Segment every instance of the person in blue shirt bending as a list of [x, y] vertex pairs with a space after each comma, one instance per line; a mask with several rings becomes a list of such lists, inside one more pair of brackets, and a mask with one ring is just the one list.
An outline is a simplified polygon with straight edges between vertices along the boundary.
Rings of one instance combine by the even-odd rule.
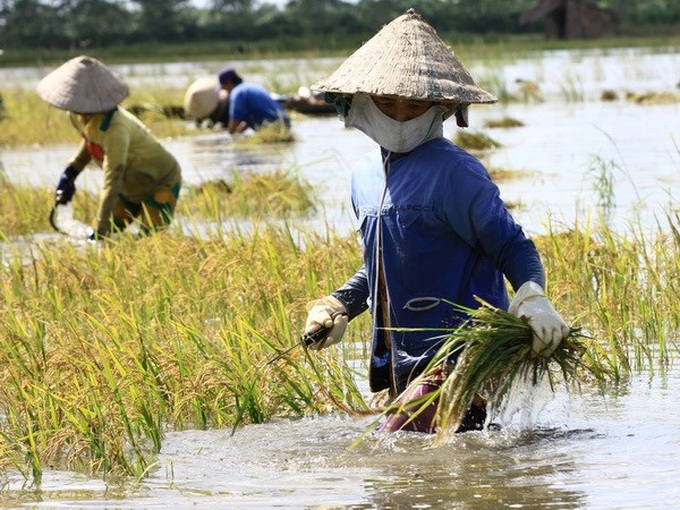
[[[431, 27], [411, 9], [387, 25], [346, 60], [332, 75], [312, 86], [334, 104], [346, 126], [360, 130], [381, 147], [356, 165], [351, 182], [351, 198], [362, 246], [364, 263], [354, 275], [329, 295], [309, 302], [305, 333], [319, 340], [310, 347], [316, 351], [340, 341], [350, 321], [368, 309], [372, 316], [369, 386], [372, 392], [388, 390], [390, 397], [405, 405], [407, 413], [391, 413], [379, 429], [384, 432], [407, 430], [432, 433], [437, 428], [436, 403], [417, 413], [419, 403], [444, 382], [456, 359], [437, 371], [423, 373], [445, 339], [441, 332], [462, 325], [469, 317], [451, 306], [451, 302], [471, 308], [480, 306], [475, 296], [525, 319], [535, 332], [531, 348], [536, 356], [550, 356], [570, 330], [544, 293], [546, 279], [539, 252], [501, 200], [500, 191], [481, 162], [443, 135], [443, 120], [454, 116], [459, 127], [468, 127], [468, 105], [497, 102], [497, 97], [477, 86], [467, 70]], [[465, 417], [458, 431], [482, 429], [487, 421], [486, 403], [480, 395]], [[511, 301], [505, 280], [516, 290]]]
[[240, 133], [249, 128], [257, 130], [266, 124], [275, 123], [283, 123], [286, 128], [290, 128], [290, 120], [281, 105], [275, 101], [264, 87], [256, 84], [244, 82], [233, 68], [227, 67], [220, 72], [218, 77], [221, 88], [229, 92], [229, 120], [227, 128], [230, 134]]

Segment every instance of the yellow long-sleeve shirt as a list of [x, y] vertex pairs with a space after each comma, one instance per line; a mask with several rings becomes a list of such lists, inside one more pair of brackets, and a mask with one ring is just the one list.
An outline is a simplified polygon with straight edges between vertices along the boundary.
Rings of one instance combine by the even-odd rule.
[[141, 121], [120, 106], [113, 110], [95, 114], [85, 123], [79, 115], [71, 113], [70, 117], [73, 124], [83, 137], [76, 153], [70, 161], [70, 165], [80, 172], [93, 159], [102, 167], [104, 175], [103, 187], [100, 192], [99, 205], [97, 216], [97, 231], [108, 232], [113, 208], [119, 193], [132, 202], [139, 203], [149, 198], [160, 188], [181, 184], [181, 172], [180, 165], [172, 154], [167, 151]]

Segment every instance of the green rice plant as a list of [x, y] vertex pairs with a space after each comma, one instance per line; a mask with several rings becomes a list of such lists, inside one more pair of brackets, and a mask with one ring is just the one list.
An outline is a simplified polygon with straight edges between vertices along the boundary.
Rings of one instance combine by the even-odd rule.
[[[224, 181], [214, 181], [184, 188], [175, 212], [176, 219], [189, 218], [197, 222], [210, 221], [221, 222], [230, 217], [267, 218], [282, 218], [307, 215], [315, 210], [313, 191], [309, 184], [299, 179], [294, 169], [286, 170], [279, 169], [266, 174], [250, 173], [242, 175], [235, 170], [231, 183]], [[38, 232], [49, 232], [53, 230], [48, 221], [50, 210], [53, 204], [54, 188], [38, 188], [28, 185], [15, 184], [9, 181], [4, 174], [0, 173], [0, 184], [8, 192], [4, 201], [0, 202], [0, 234], [6, 237], [26, 235]], [[89, 225], [95, 217], [98, 207], [98, 199], [96, 195], [80, 189], [74, 196], [73, 203], [74, 218]]]
[[655, 91], [640, 93], [626, 92], [626, 100], [639, 104], [648, 104], [661, 105], [674, 104], [680, 102], [680, 95], [673, 92], [663, 91], [659, 92]]
[[502, 75], [497, 72], [486, 76], [481, 76], [478, 80], [479, 85], [486, 90], [492, 91], [498, 99], [499, 103], [506, 104], [518, 101], [517, 97], [512, 94], [507, 85], [507, 84]]
[[[441, 335], [445, 340], [421, 374], [411, 381], [412, 388], [434, 372], [443, 372], [446, 377], [441, 386], [417, 399], [398, 399], [383, 409], [379, 417], [354, 445], [366, 436], [379, 420], [390, 414], [407, 414], [409, 423], [432, 406], [436, 406], [434, 445], [440, 444], [458, 430], [467, 411], [474, 402], [480, 399], [491, 407], [499, 407], [512, 387], [518, 383], [534, 387], [547, 378], [553, 391], [560, 381], [568, 388], [579, 387], [581, 383], [604, 385], [617, 377], [603, 360], [602, 348], [594, 339], [583, 334], [580, 328], [572, 328], [569, 334], [549, 357], [536, 357], [532, 351], [533, 330], [527, 321], [478, 299], [481, 306], [475, 309], [447, 303], [470, 317], [467, 321], [453, 330], [431, 330], [434, 335]], [[451, 357], [457, 358], [452, 368]]]
[[536, 103], [541, 103], [545, 101], [540, 90], [540, 86], [536, 82], [520, 78], [516, 78], [515, 82], [518, 86], [522, 100], [522, 102], [527, 103], [533, 102]]
[[279, 122], [265, 124], [248, 136], [242, 136], [234, 139], [234, 146], [250, 146], [266, 144], [281, 143], [293, 143], [295, 139], [294, 135], [290, 128], [284, 124]]
[[50, 203], [53, 198], [54, 191], [46, 188], [38, 189], [32, 186], [11, 183], [4, 174], [0, 173], [0, 184], [4, 191], [4, 196], [0, 204], [0, 236], [6, 237], [20, 235], [25, 235], [37, 231], [44, 231], [50, 228], [48, 221]]
[[[238, 228], [187, 236], [173, 229], [140, 239], [125, 235], [94, 245], [36, 241], [21, 248], [3, 245], [3, 263], [0, 267], [0, 312], [5, 320], [0, 332], [0, 451], [0, 468], [17, 468], [27, 477], [39, 477], [45, 466], [141, 477], [149, 470], [168, 430], [217, 427], [231, 429], [256, 422], [330, 412], [369, 414], [382, 411], [366, 402], [356, 383], [365, 376], [371, 316], [364, 314], [353, 321], [341, 345], [310, 353], [299, 345], [308, 301], [327, 294], [344, 282], [362, 262], [355, 235], [338, 237], [330, 228], [322, 234], [293, 230], [287, 224], [251, 221], [247, 232]], [[561, 314], [582, 325], [587, 349], [575, 374], [588, 374], [587, 367], [601, 366], [609, 381], [624, 384], [630, 372], [651, 368], [662, 373], [672, 364], [680, 327], [680, 249], [680, 221], [676, 211], [669, 211], [656, 233], [632, 227], [629, 233], [615, 233], [604, 223], [579, 222], [566, 228], [547, 227], [548, 234], [534, 239], [546, 268], [548, 294]], [[562, 373], [551, 371], [557, 381]]]
[[592, 339], [582, 334], [580, 328], [572, 328], [570, 333], [549, 357], [537, 357], [532, 352], [533, 330], [527, 321], [484, 303], [477, 309], [462, 309], [471, 316], [470, 322], [452, 332], [432, 362], [432, 367], [445, 363], [452, 353], [461, 352], [452, 371], [439, 390], [436, 420], [438, 421], [437, 436], [439, 441], [453, 433], [458, 429], [467, 410], [478, 394], [489, 404], [498, 404], [504, 399], [512, 385], [518, 381], [534, 386], [547, 377], [553, 392], [558, 382], [563, 382], [566, 387], [577, 387], [582, 383], [596, 382], [602, 385], [611, 380], [613, 375], [603, 363], [599, 362], [599, 345]]
[[592, 163], [588, 173], [593, 178], [593, 188], [596, 193], [598, 207], [606, 218], [615, 207], [614, 182], [613, 171], [619, 167], [612, 161], [607, 162], [597, 155], [592, 158]]
[[484, 122], [484, 127], [489, 128], [509, 128], [522, 127], [526, 124], [520, 120], [508, 116], [498, 119], [489, 119]]
[[478, 132], [471, 132], [462, 130], [458, 130], [453, 138], [454, 143], [462, 148], [474, 151], [485, 151], [497, 148], [502, 147], [501, 143], [482, 133]]
[[493, 180], [497, 182], [507, 181], [508, 180], [525, 177], [529, 173], [521, 170], [515, 170], [507, 167], [493, 166], [487, 166], [490, 175]]
[[145, 476], [162, 444], [165, 431], [210, 427], [231, 428], [281, 417], [330, 412], [333, 408], [360, 413], [368, 412], [342, 347], [311, 355], [299, 347], [272, 365], [266, 361], [299, 341], [305, 315], [304, 303], [340, 284], [360, 263], [353, 239], [339, 239], [331, 233], [321, 237], [308, 233], [299, 239], [291, 230], [257, 225], [247, 235], [237, 232], [210, 238], [175, 236], [171, 231], [140, 239], [124, 235], [97, 245], [38, 244], [28, 253], [9, 254], [0, 270], [0, 313], [8, 317], [0, 334], [0, 447], [5, 454], [0, 460], [0, 468], [17, 468], [27, 477], [38, 478], [46, 465], [85, 472]]
[[[0, 184], [5, 192], [4, 197], [0, 204], [0, 235], [8, 236], [23, 236], [38, 232], [48, 232], [53, 230], [49, 223], [49, 216], [50, 210], [54, 203], [54, 188], [44, 187], [36, 187], [31, 185], [11, 182], [0, 172]], [[93, 218], [97, 207], [97, 197], [85, 191], [79, 191], [74, 197], [74, 214], [88, 222]]]
[[[34, 90], [20, 87], [2, 89], [2, 94], [5, 104], [5, 117], [0, 120], [0, 147], [13, 147], [27, 145], [43, 145], [59, 143], [78, 143], [79, 135], [72, 125], [66, 112], [53, 107], [43, 101]], [[176, 118], [169, 119], [166, 115], [150, 112], [142, 116], [143, 121], [156, 137], [160, 138], [185, 136], [197, 133], [189, 123]], [[138, 92], [133, 90], [131, 96], [120, 104], [124, 107], [144, 101], [159, 104], [173, 103], [182, 104], [183, 90], [166, 88], [159, 86]]]
[[607, 89], [602, 91], [600, 96], [600, 100], [604, 102], [610, 102], [618, 100], [618, 95], [615, 91]]
[[577, 102], [584, 102], [585, 94], [583, 90], [583, 86], [579, 78], [569, 74], [567, 74], [563, 81], [560, 82], [560, 89], [566, 102], [572, 103]]
[[211, 218], [219, 221], [223, 218], [233, 216], [263, 218], [279, 218], [307, 214], [315, 209], [311, 185], [299, 179], [294, 170], [286, 171], [279, 169], [267, 174], [253, 173], [242, 174], [237, 171], [233, 171], [231, 182], [215, 181], [188, 188], [178, 203], [176, 214], [201, 219]]
[[298, 73], [288, 73], [288, 74], [277, 72], [278, 73], [269, 74], [263, 84], [266, 89], [272, 92], [279, 94], [293, 93], [298, 91], [299, 88], [303, 85], [307, 85], [310, 83], [309, 79], [302, 78]]
[[589, 334], [600, 339], [608, 353], [612, 369], [624, 374], [643, 368], [665, 371], [670, 360], [669, 351], [673, 337], [677, 342], [678, 288], [676, 281], [679, 266], [678, 251], [668, 247], [671, 240], [666, 232], [677, 227], [673, 217], [668, 216], [668, 225], [659, 224], [660, 232], [654, 235], [632, 224], [628, 233], [613, 232], [602, 218], [595, 225], [589, 221], [562, 232], [556, 232], [551, 228], [548, 235], [535, 239], [544, 262], [549, 280], [550, 294], [556, 297], [556, 308], [570, 310], [572, 315], [587, 323]]
[[19, 87], [14, 88], [3, 88], [2, 93], [5, 103], [5, 116], [0, 122], [0, 147], [11, 147], [23, 145], [57, 143], [67, 141], [77, 141], [78, 137], [65, 113], [49, 106], [32, 90]]

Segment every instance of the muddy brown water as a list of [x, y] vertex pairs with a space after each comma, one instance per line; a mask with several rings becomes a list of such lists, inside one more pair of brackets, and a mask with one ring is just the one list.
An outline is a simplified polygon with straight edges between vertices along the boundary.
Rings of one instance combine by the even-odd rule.
[[[259, 509], [338, 508], [371, 509], [441, 508], [452, 509], [539, 508], [580, 509], [680, 509], [680, 407], [677, 401], [680, 379], [676, 363], [664, 374], [637, 373], [621, 392], [602, 396], [590, 391], [578, 396], [561, 391], [539, 398], [541, 405], [523, 415], [507, 417], [501, 430], [463, 434], [435, 449], [427, 436], [400, 433], [386, 440], [369, 436], [353, 450], [347, 447], [366, 430], [371, 421], [340, 415], [280, 421], [238, 429], [233, 436], [228, 430], [169, 432], [155, 467], [145, 480], [114, 485], [76, 473], [47, 470], [40, 486], [27, 485], [19, 474], [8, 473], [0, 490], [0, 506], [7, 508], [228, 508]], [[680, 103], [640, 104], [625, 100], [625, 93], [669, 92], [680, 95], [680, 53], [676, 50], [655, 53], [632, 49], [606, 52], [550, 52], [488, 68], [469, 66], [474, 76], [494, 76], [512, 92], [519, 93], [517, 78], [536, 81], [545, 101], [473, 107], [470, 113], [471, 130], [480, 130], [504, 145], [487, 156], [488, 165], [518, 170], [517, 178], [499, 183], [504, 200], [520, 204], [513, 213], [531, 235], [545, 233], [548, 224], [570, 226], [600, 212], [596, 204], [603, 199], [595, 184], [605, 165], [613, 171], [607, 218], [613, 228], [625, 232], [631, 223], [654, 229], [666, 210], [677, 210], [680, 175]], [[229, 177], [234, 169], [260, 171], [290, 167], [313, 186], [323, 206], [314, 216], [296, 223], [295, 228], [352, 232], [355, 224], [349, 209], [349, 177], [353, 160], [377, 147], [360, 132], [345, 129], [336, 117], [294, 118], [293, 128], [297, 141], [292, 145], [236, 149], [226, 133], [211, 133], [166, 142], [183, 166], [187, 184]], [[12, 180], [42, 185], [55, 183], [73, 145], [3, 150], [2, 165]], [[182, 80], [219, 69], [222, 63], [122, 67], [122, 72], [140, 84], [153, 79]], [[287, 76], [310, 76], [312, 82], [323, 67], [331, 68], [335, 61], [291, 61], [250, 63]], [[46, 70], [3, 70], [3, 78], [32, 85]], [[483, 129], [483, 121], [506, 116], [522, 120], [524, 127], [512, 129]], [[97, 189], [101, 175], [96, 170], [83, 175], [79, 185]], [[599, 99], [603, 90], [615, 90], [619, 99], [606, 103]], [[57, 239], [49, 233], [16, 242], [31, 243]], [[253, 71], [248, 78], [266, 84], [266, 74]], [[444, 134], [453, 137], [456, 127], [447, 121]]]

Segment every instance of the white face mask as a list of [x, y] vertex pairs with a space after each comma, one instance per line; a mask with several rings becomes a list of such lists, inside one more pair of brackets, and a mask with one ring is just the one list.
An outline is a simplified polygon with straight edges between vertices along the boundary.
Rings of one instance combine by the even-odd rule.
[[433, 106], [420, 116], [404, 122], [397, 121], [386, 115], [378, 108], [369, 95], [359, 93], [354, 95], [348, 114], [345, 118], [345, 126], [358, 128], [382, 147], [392, 152], [399, 153], [409, 152], [418, 146], [434, 138], [443, 136], [443, 120], [442, 115], [446, 111], [444, 107], [437, 105]]

